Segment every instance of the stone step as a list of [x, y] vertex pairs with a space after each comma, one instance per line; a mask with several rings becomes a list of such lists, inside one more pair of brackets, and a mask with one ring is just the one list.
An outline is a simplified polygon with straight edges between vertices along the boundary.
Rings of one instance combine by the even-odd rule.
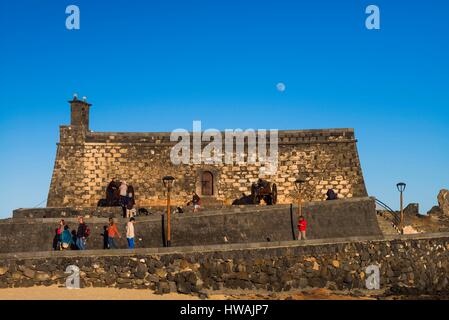
[[377, 214], [376, 216], [378, 221], [379, 226], [384, 236], [385, 235], [396, 235], [399, 233], [397, 229], [393, 226], [393, 223], [381, 215]]

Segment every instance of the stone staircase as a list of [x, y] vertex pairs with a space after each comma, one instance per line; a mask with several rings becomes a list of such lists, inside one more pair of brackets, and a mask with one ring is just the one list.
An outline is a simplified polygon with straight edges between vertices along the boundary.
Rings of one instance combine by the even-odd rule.
[[383, 215], [382, 214], [381, 212], [377, 212], [377, 215], [376, 215], [378, 222], [378, 224], [384, 236], [387, 235], [398, 235], [399, 233], [399, 231], [390, 220]]

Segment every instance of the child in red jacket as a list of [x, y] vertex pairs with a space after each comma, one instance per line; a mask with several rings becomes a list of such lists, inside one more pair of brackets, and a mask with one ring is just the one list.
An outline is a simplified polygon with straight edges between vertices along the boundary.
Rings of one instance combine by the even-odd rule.
[[304, 218], [305, 217], [301, 216], [299, 218], [298, 225], [298, 229], [299, 231], [298, 236], [298, 240], [306, 240], [306, 236], [307, 222]]

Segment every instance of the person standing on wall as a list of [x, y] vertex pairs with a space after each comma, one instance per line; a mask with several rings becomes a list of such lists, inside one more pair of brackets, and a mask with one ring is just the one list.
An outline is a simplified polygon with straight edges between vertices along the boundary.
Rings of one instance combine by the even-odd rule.
[[84, 218], [81, 216], [78, 218], [79, 224], [76, 235], [77, 239], [76, 241], [76, 245], [79, 250], [85, 250], [86, 248], [86, 241], [90, 233], [90, 231], [88, 227], [84, 221]]
[[135, 244], [134, 240], [135, 236], [135, 232], [134, 228], [135, 218], [131, 217], [126, 227], [126, 235], [129, 249], [133, 249], [135, 248]]
[[114, 206], [115, 204], [115, 195], [118, 188], [116, 178], [113, 178], [112, 180], [107, 187], [106, 192], [106, 201], [108, 206]]
[[128, 186], [126, 182], [127, 181], [122, 181], [119, 188], [119, 197], [120, 195], [119, 203], [122, 208], [123, 212], [123, 217], [126, 218], [127, 211], [128, 197], [128, 192], [127, 194]]
[[298, 240], [306, 240], [306, 238], [307, 222], [304, 217], [304, 216], [300, 216], [298, 222], [298, 229], [299, 233], [298, 234]]
[[120, 204], [123, 206], [125, 206], [127, 202], [127, 198], [128, 194], [127, 192], [128, 188], [126, 181], [123, 181], [120, 186], [119, 189], [120, 200]]
[[114, 221], [112, 217], [110, 218], [109, 218], [108, 237], [109, 245], [109, 249], [118, 249], [118, 247], [116, 244], [115, 239], [117, 238], [121, 238], [121, 236], [118, 230], [117, 226]]
[[136, 211], [134, 208], [135, 202], [135, 196], [134, 189], [132, 185], [129, 185], [127, 189], [127, 197], [126, 214], [126, 218], [130, 218], [134, 216]]

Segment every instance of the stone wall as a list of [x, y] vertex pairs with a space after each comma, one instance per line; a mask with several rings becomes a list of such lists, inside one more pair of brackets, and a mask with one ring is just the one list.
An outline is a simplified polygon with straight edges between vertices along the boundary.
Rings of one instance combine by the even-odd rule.
[[107, 251], [63, 252], [0, 255], [0, 287], [25, 287], [39, 285], [65, 284], [67, 276], [64, 272], [70, 264], [80, 267], [81, 287], [109, 287], [150, 289], [160, 293], [178, 292], [183, 293], [202, 292], [206, 289], [260, 289], [272, 291], [286, 291], [309, 287], [326, 287], [334, 289], [346, 289], [365, 288], [366, 268], [372, 264], [380, 267], [380, 284], [382, 289], [389, 289], [391, 293], [424, 294], [449, 294], [449, 233], [439, 234], [404, 236], [398, 239], [392, 238], [374, 240], [369, 238], [335, 239], [331, 241], [313, 240], [306, 243], [294, 242], [262, 243], [196, 247]]
[[[332, 188], [343, 198], [360, 197], [367, 196], [353, 129], [306, 130], [302, 131], [280, 131], [278, 140], [279, 148], [279, 165], [277, 174], [273, 176], [260, 176], [261, 163], [242, 165], [205, 165], [173, 165], [170, 160], [170, 150], [176, 144], [170, 141], [170, 133], [103, 133], [87, 131], [88, 123], [84, 126], [78, 125], [79, 117], [73, 116], [77, 106], [72, 106], [72, 125], [60, 127], [60, 136], [48, 200], [48, 207], [85, 206], [96, 206], [99, 200], [105, 197], [105, 188], [113, 177], [126, 181], [135, 187], [137, 204], [141, 206], [162, 205], [166, 198], [161, 178], [170, 174], [177, 179], [173, 193], [174, 203], [181, 205], [186, 203], [194, 189], [201, 195], [201, 172], [210, 171], [214, 177], [214, 193], [211, 199], [227, 204], [240, 197], [244, 193], [250, 194], [250, 185], [261, 177], [278, 184], [279, 203], [290, 203], [296, 196], [294, 182], [301, 171], [306, 177], [307, 182], [304, 188], [304, 198], [309, 201], [324, 200], [327, 189]], [[268, 141], [266, 150], [270, 150]]]
[[[174, 214], [172, 221], [172, 237], [171, 241], [173, 246], [186, 246], [210, 244], [243, 243], [292, 240], [297, 233], [296, 206], [292, 214], [288, 205], [279, 205], [277, 206], [266, 206], [230, 207], [219, 210], [193, 214], [189, 212], [180, 215]], [[381, 236], [376, 216], [374, 198], [355, 198], [342, 200], [305, 203], [303, 212], [308, 222], [308, 239], [315, 239], [362, 236]], [[51, 251], [53, 235], [60, 218], [56, 213], [67, 212], [78, 212], [61, 209], [52, 209], [56, 212], [51, 214], [52, 208], [41, 209], [46, 214], [56, 218], [38, 218], [39, 213], [38, 209], [31, 209], [34, 218], [24, 218], [26, 210], [21, 210], [21, 214], [12, 219], [0, 222], [0, 252]], [[136, 225], [136, 237], [137, 247], [163, 247], [163, 222], [161, 214], [155, 214], [147, 217], [138, 217]], [[90, 217], [86, 220], [91, 229], [92, 234], [88, 241], [88, 249], [103, 249], [103, 240], [101, 236], [104, 227], [108, 222], [107, 218]], [[73, 228], [77, 226], [76, 218], [65, 215], [64, 219], [69, 226]], [[124, 234], [125, 219], [118, 219], [118, 225], [120, 232]], [[126, 248], [126, 239], [120, 239], [119, 247]]]

